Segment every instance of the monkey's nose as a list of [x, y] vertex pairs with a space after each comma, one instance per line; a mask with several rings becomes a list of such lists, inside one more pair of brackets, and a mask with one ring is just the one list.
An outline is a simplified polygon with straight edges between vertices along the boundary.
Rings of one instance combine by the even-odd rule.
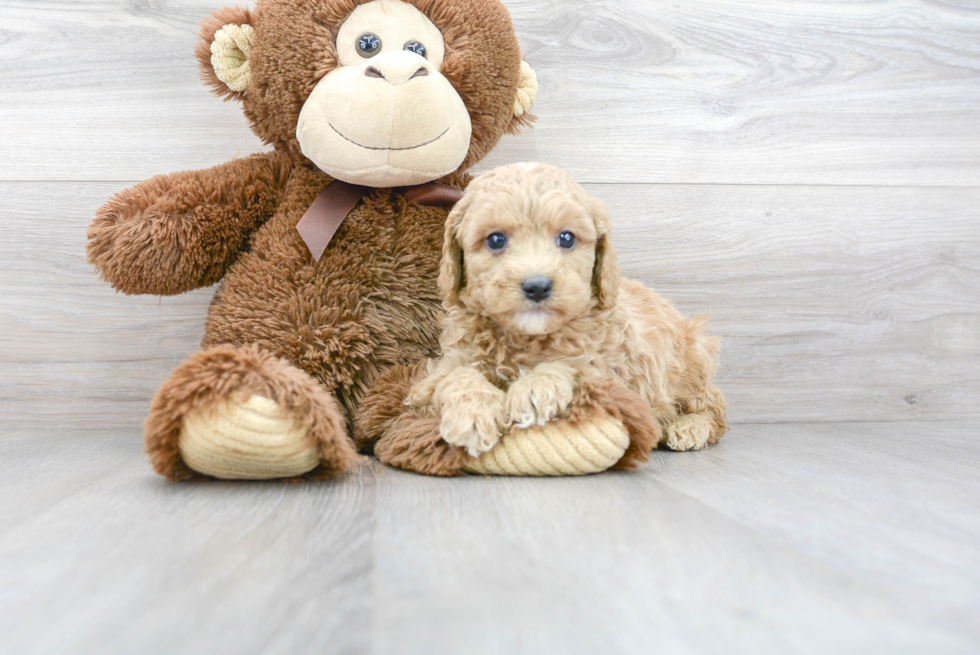
[[534, 302], [540, 302], [548, 298], [552, 290], [552, 281], [544, 277], [531, 277], [522, 282], [522, 289], [526, 297]]
[[395, 86], [399, 85], [417, 77], [429, 76], [430, 72], [427, 65], [422, 64], [409, 75], [405, 76], [405, 71], [390, 71], [387, 76], [382, 70], [375, 66], [368, 66], [364, 73], [366, 77], [383, 79]]

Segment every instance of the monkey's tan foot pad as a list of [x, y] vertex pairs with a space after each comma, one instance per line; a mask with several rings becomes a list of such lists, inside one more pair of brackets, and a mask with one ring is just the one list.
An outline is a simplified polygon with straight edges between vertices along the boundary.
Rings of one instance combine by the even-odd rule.
[[472, 459], [463, 465], [463, 470], [470, 473], [504, 476], [560, 476], [583, 475], [602, 472], [616, 465], [624, 456], [631, 443], [630, 434], [623, 422], [609, 415], [573, 425], [562, 422], [552, 422], [543, 426], [511, 430], [494, 448], [477, 459]]
[[285, 412], [274, 400], [258, 395], [253, 395], [244, 401], [228, 398], [208, 407], [191, 410], [184, 418], [178, 445], [180, 454], [187, 466], [196, 472], [222, 479], [270, 479], [300, 476], [316, 468], [320, 461], [317, 445], [308, 428]]

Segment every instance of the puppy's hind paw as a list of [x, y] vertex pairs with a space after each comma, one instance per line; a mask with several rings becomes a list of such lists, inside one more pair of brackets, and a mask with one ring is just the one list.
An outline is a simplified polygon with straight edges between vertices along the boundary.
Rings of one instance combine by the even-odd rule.
[[710, 418], [700, 414], [688, 414], [680, 416], [667, 426], [662, 441], [669, 449], [677, 451], [700, 450], [708, 445], [712, 426]]
[[574, 379], [564, 367], [560, 370], [552, 370], [556, 365], [541, 365], [531, 372], [515, 381], [507, 392], [506, 404], [508, 423], [518, 428], [525, 429], [534, 425], [541, 426], [554, 419], [566, 410], [572, 399], [575, 391]]

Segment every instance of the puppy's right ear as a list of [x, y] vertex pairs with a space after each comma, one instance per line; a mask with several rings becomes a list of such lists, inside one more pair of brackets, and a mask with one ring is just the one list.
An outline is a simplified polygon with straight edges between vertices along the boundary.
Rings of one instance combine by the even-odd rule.
[[621, 276], [617, 256], [610, 240], [611, 225], [605, 203], [595, 198], [590, 198], [588, 204], [595, 223], [598, 237], [597, 241], [592, 283], [598, 308], [604, 310], [613, 308], [617, 302]]
[[202, 78], [212, 89], [215, 93], [228, 99], [243, 99], [251, 83], [251, 74], [250, 55], [255, 36], [254, 15], [245, 7], [227, 7], [211, 14], [202, 23], [197, 46], [195, 52], [200, 64]]
[[465, 284], [464, 252], [458, 237], [458, 227], [469, 203], [465, 197], [454, 208], [449, 214], [446, 225], [443, 247], [443, 252], [438, 283], [444, 300], [449, 305], [457, 305], [460, 301], [460, 294]]

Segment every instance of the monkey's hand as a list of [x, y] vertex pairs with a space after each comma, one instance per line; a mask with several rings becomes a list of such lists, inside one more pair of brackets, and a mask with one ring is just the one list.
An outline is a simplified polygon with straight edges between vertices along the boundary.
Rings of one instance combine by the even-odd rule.
[[230, 161], [214, 168], [154, 177], [116, 195], [99, 210], [88, 231], [87, 260], [96, 266], [101, 276], [117, 290], [129, 294], [172, 295], [217, 283], [239, 255], [253, 231], [273, 215], [289, 172], [288, 161], [273, 152]]

